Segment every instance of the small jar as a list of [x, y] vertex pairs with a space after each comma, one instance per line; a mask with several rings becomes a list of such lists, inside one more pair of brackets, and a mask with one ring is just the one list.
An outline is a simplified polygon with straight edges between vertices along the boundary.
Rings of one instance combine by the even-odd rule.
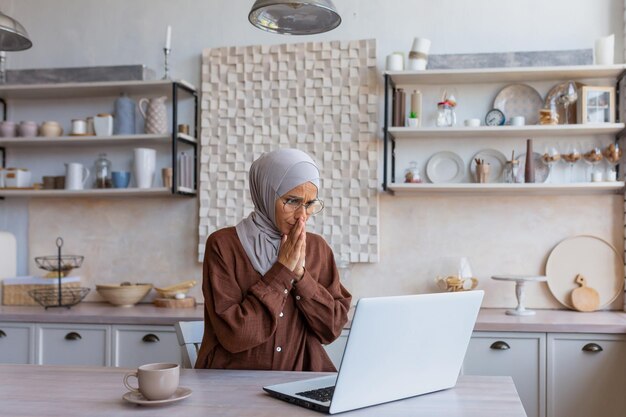
[[417, 162], [416, 161], [412, 161], [409, 163], [409, 167], [405, 170], [405, 183], [422, 183], [422, 180], [417, 166]]
[[95, 177], [94, 188], [112, 188], [111, 167], [111, 163], [106, 157], [106, 153], [101, 153], [96, 161], [94, 165], [95, 169]]
[[456, 115], [454, 110], [454, 106], [448, 101], [443, 101], [438, 103], [438, 108], [437, 112], [436, 125], [438, 127], [451, 127], [456, 125]]

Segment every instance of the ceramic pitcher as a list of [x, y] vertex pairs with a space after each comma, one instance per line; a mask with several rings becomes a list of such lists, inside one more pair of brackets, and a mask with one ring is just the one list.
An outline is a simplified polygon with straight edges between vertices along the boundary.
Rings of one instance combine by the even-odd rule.
[[152, 99], [143, 98], [139, 100], [139, 108], [141, 113], [145, 120], [145, 133], [150, 134], [163, 134], [167, 133], [167, 115], [165, 101], [167, 96], [161, 96], [163, 97], [151, 98]]

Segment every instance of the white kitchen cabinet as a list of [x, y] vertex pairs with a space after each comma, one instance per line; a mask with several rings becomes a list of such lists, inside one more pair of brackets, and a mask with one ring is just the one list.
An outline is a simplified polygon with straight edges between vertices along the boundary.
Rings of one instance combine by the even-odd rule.
[[47, 365], [77, 365], [110, 366], [110, 326], [90, 324], [37, 324], [36, 329], [36, 363]]
[[34, 354], [35, 325], [26, 323], [0, 323], [0, 363], [19, 364], [30, 364], [34, 363], [35, 353]]
[[528, 417], [545, 417], [546, 333], [496, 332], [474, 332], [468, 347], [463, 366], [463, 373], [467, 375], [496, 376], [511, 376], [514, 382]]
[[182, 363], [181, 351], [174, 328], [171, 326], [147, 326], [125, 325], [116, 325], [112, 327], [112, 365], [118, 367], [124, 367], [133, 368], [143, 364], [157, 362]]
[[349, 330], [343, 329], [341, 334], [336, 340], [329, 344], [324, 346], [326, 352], [330, 358], [336, 368], [339, 369], [345, 348], [349, 333]]
[[624, 417], [626, 413], [626, 335], [553, 333], [548, 335], [547, 346], [547, 417], [589, 417], [593, 416], [612, 417]]

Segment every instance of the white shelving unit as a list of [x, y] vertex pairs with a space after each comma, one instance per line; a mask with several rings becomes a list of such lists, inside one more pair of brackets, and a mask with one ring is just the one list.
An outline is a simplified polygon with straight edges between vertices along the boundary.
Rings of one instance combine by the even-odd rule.
[[499, 68], [469, 69], [430, 70], [420, 71], [386, 71], [385, 74], [390, 76], [396, 85], [422, 84], [488, 83], [546, 81], [610, 78], [617, 78], [626, 68], [625, 64], [598, 66], [592, 65], [570, 66]]
[[0, 188], [0, 197], [22, 198], [47, 197], [137, 197], [166, 197], [171, 196], [171, 189], [162, 187], [143, 189], [135, 188], [123, 188], [71, 190], [44, 190], [22, 189], [4, 189]]
[[399, 195], [432, 194], [443, 194], [448, 193], [477, 195], [492, 194], [525, 195], [570, 195], [593, 194], [615, 194], [623, 191], [625, 184], [624, 182], [597, 182], [593, 183], [574, 183], [560, 184], [542, 183], [522, 184], [488, 183], [484, 184], [472, 183], [436, 184], [425, 183], [415, 184], [397, 183], [389, 184], [388, 188], [392, 191]]
[[133, 96], [165, 96], [172, 101], [172, 118], [170, 122], [174, 132], [163, 134], [144, 134], [100, 136], [20, 137], [0, 138], [0, 154], [4, 163], [6, 158], [6, 150], [29, 150], [44, 147], [62, 148], [71, 155], [71, 148], [99, 147], [104, 148], [112, 146], [122, 147], [167, 145], [171, 143], [171, 165], [174, 169], [174, 183], [171, 189], [162, 188], [140, 189], [88, 189], [76, 191], [56, 190], [4, 189], [0, 188], [0, 198], [11, 197], [124, 197], [180, 195], [195, 196], [197, 191], [195, 188], [198, 181], [196, 168], [193, 172], [193, 185], [185, 188], [177, 184], [178, 170], [178, 149], [181, 144], [192, 150], [196, 158], [198, 157], [198, 139], [192, 135], [176, 132], [178, 121], [179, 101], [183, 92], [193, 100], [193, 118], [194, 124], [192, 133], [198, 134], [198, 117], [197, 113], [198, 97], [196, 88], [187, 82], [179, 80], [156, 80], [154, 81], [120, 81], [14, 85], [0, 85], [0, 99], [5, 105], [5, 115], [7, 102], [10, 106], [12, 100], [23, 103], [29, 100], [54, 99], [80, 99], [116, 97], [122, 94]]
[[[478, 193], [485, 194], [518, 194], [571, 195], [576, 194], [619, 193], [624, 191], [624, 182], [615, 182], [556, 184], [550, 183], [516, 184], [493, 183], [487, 184], [465, 183], [441, 184], [410, 184], [398, 183], [395, 173], [395, 154], [401, 151], [402, 141], [439, 140], [446, 140], [449, 146], [457, 140], [467, 142], [473, 139], [502, 140], [518, 140], [528, 138], [558, 138], [565, 141], [590, 136], [618, 136], [625, 131], [626, 125], [621, 123], [560, 125], [492, 126], [439, 128], [433, 127], [390, 127], [392, 90], [397, 87], [461, 84], [481, 84], [518, 83], [551, 81], [617, 79], [626, 69], [626, 64], [604, 66], [587, 65], [582, 66], [529, 67], [513, 68], [464, 69], [385, 72], [385, 101], [383, 189], [389, 192], [403, 194], [444, 193], [465, 195]], [[443, 144], [440, 150], [447, 150]]]
[[66, 146], [70, 147], [75, 146], [94, 146], [125, 145], [138, 145], [142, 144], [147, 145], [151, 143], [168, 143], [171, 139], [171, 135], [137, 134], [135, 135], [95, 136], [70, 136], [48, 137], [24, 137], [0, 138], [0, 147], [6, 147], [19, 148], [41, 146], [48, 146], [52, 145], [56, 147], [60, 146], [62, 147]]
[[524, 138], [531, 136], [542, 136], [567, 137], [597, 135], [616, 135], [622, 131], [626, 126], [624, 123], [607, 123], [605, 124], [548, 125], [508, 126], [455, 127], [447, 128], [422, 128], [400, 127], [390, 127], [388, 131], [390, 135], [397, 139], [452, 138], [513, 138], [517, 139]]

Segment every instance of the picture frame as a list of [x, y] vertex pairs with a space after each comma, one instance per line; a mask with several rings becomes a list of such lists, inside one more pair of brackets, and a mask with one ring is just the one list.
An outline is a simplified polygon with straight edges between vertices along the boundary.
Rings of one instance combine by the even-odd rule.
[[611, 123], [615, 123], [615, 88], [608, 86], [582, 86], [579, 90], [577, 104], [577, 123], [582, 124]]

